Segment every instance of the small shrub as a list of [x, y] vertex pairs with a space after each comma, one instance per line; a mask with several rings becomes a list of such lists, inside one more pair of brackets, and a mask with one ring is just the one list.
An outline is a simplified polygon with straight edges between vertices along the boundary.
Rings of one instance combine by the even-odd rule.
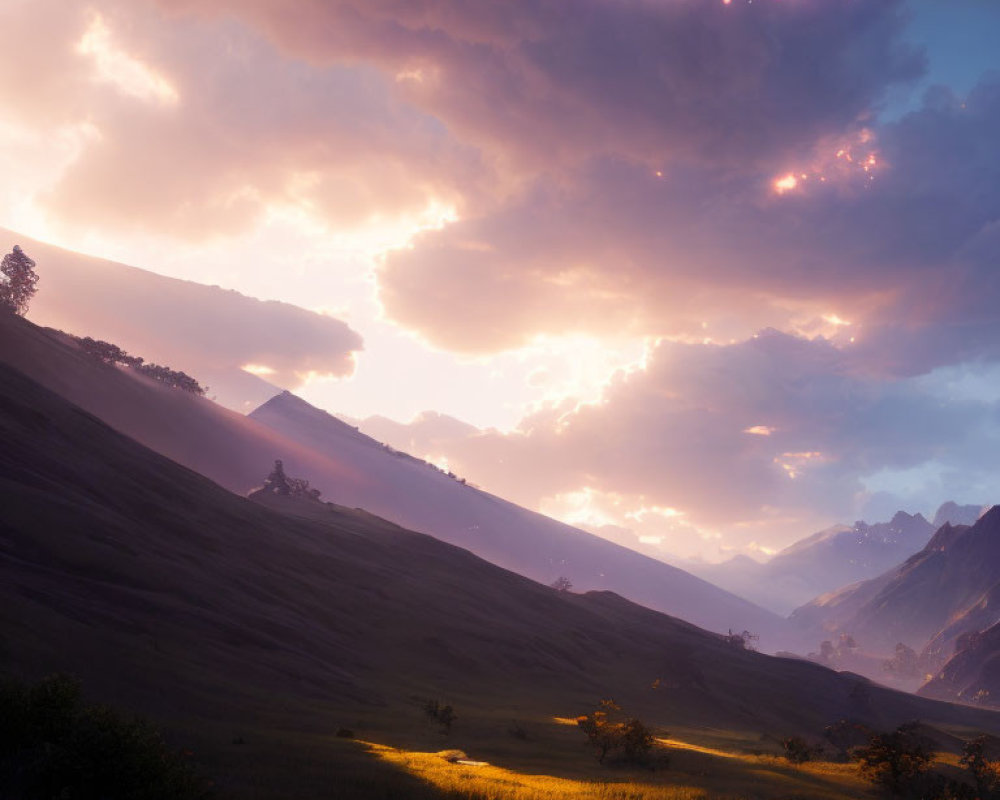
[[996, 797], [1000, 792], [1000, 762], [987, 759], [985, 755], [986, 737], [981, 736], [965, 743], [959, 763], [968, 771], [974, 782], [977, 796], [981, 798]]
[[746, 630], [739, 632], [735, 632], [730, 628], [728, 633], [725, 637], [725, 641], [733, 648], [743, 650], [756, 651], [759, 640], [759, 635]]
[[639, 720], [635, 718], [629, 718], [622, 724], [621, 729], [622, 748], [624, 752], [624, 760], [630, 763], [643, 764], [648, 762], [650, 752], [653, 746], [654, 738], [652, 731]]
[[425, 714], [439, 724], [446, 735], [450, 733], [451, 728], [457, 717], [451, 705], [443, 705], [437, 700], [428, 700], [424, 707]]
[[190, 766], [190, 753], [177, 753], [168, 748], [159, 732], [144, 719], [127, 717], [108, 707], [83, 704], [79, 682], [58, 674], [29, 687], [14, 682], [0, 686], [0, 781], [4, 797], [41, 798], [100, 798], [104, 800], [200, 800], [209, 796], [209, 783], [197, 777]]
[[812, 760], [817, 754], [816, 749], [808, 745], [806, 741], [800, 736], [793, 736], [781, 740], [785, 758], [790, 762], [794, 764], [801, 764]]
[[510, 736], [521, 741], [526, 741], [529, 737], [525, 728], [519, 722], [513, 722], [511, 726], [508, 730]]

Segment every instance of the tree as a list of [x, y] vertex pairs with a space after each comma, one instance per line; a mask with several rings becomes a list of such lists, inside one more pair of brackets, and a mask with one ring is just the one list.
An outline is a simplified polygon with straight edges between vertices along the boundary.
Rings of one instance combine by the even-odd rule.
[[893, 658], [883, 662], [883, 666], [884, 670], [894, 673], [904, 678], [915, 678], [919, 676], [919, 658], [915, 651], [911, 647], [901, 642], [896, 644]]
[[573, 585], [569, 578], [560, 575], [555, 581], [550, 584], [550, 587], [560, 592], [567, 592], [572, 589]]
[[621, 709], [612, 699], [601, 700], [598, 708], [588, 714], [577, 718], [577, 724], [584, 733], [595, 750], [599, 763], [603, 763], [608, 754], [613, 751], [621, 751], [620, 760], [626, 763], [637, 764], [647, 764], [655, 739], [652, 730], [636, 718], [630, 717], [620, 721], [614, 721], [611, 716]]
[[810, 761], [818, 754], [818, 749], [810, 746], [802, 737], [798, 735], [782, 739], [782, 745], [786, 759], [793, 764], [801, 764]]
[[12, 252], [4, 256], [0, 268], [4, 279], [0, 283], [0, 306], [5, 307], [19, 315], [25, 315], [31, 299], [37, 290], [38, 275], [34, 272], [35, 262], [22, 251], [19, 245], [15, 245]]
[[855, 720], [841, 719], [825, 728], [823, 736], [833, 747], [840, 758], [845, 760], [851, 757], [854, 750], [859, 747], [866, 745], [874, 735], [874, 731], [866, 725]]
[[959, 764], [968, 770], [972, 777], [975, 784], [977, 797], [985, 799], [995, 797], [1000, 793], [1000, 762], [990, 760], [985, 756], [986, 742], [986, 736], [981, 736], [965, 743]]
[[442, 733], [448, 735], [454, 722], [458, 719], [453, 708], [450, 704], [443, 705], [437, 700], [432, 699], [425, 703], [424, 710], [425, 714], [440, 725]]
[[739, 632], [735, 632], [730, 628], [728, 634], [725, 638], [726, 642], [734, 648], [743, 650], [756, 651], [759, 639], [759, 635], [746, 630]]
[[918, 785], [921, 778], [927, 771], [935, 756], [931, 743], [919, 733], [919, 723], [911, 722], [902, 725], [891, 733], [879, 734], [872, 737], [868, 745], [854, 752], [859, 761], [862, 774], [871, 782], [880, 786], [895, 797], [905, 797]]

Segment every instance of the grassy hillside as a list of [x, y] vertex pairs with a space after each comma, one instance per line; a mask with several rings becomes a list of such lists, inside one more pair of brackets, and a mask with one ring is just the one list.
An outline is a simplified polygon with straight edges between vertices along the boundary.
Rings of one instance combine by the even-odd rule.
[[[751, 783], [766, 795], [843, 796], [854, 777], [792, 769], [770, 757], [784, 734], [818, 735], [824, 724], [850, 714], [883, 728], [916, 716], [943, 725], [1000, 731], [998, 716], [894, 693], [816, 666], [735, 649], [720, 637], [605, 593], [563, 594], [491, 565], [471, 554], [358, 511], [323, 505], [274, 509], [241, 498], [137, 444], [8, 367], [0, 367], [0, 625], [4, 671], [31, 678], [59, 669], [79, 674], [93, 697], [142, 711], [165, 723], [175, 738], [192, 747], [227, 795], [245, 797], [408, 797], [452, 786], [423, 775], [429, 752], [458, 747], [512, 776], [545, 775], [577, 782], [641, 782], [629, 797], [712, 796]], [[598, 766], [571, 720], [607, 696], [671, 735], [661, 749], [675, 760], [667, 771], [633, 773]], [[458, 718], [447, 736], [422, 711], [428, 698], [454, 705]], [[482, 775], [468, 779], [466, 797], [500, 797]], [[353, 730], [355, 741], [336, 737], [340, 727]], [[516, 723], [525, 738], [510, 735]]]
[[245, 493], [262, 482], [278, 457], [292, 475], [308, 479], [326, 498], [347, 506], [364, 508], [404, 526], [469, 549], [496, 564], [548, 584], [564, 573], [581, 589], [606, 589], [720, 632], [746, 628], [761, 634], [764, 647], [773, 650], [786, 645], [777, 637], [785, 621], [744, 600], [666, 564], [459, 483], [419, 460], [392, 452], [347, 425], [287, 394], [273, 400], [260, 413], [266, 424], [226, 410], [205, 399], [169, 389], [120, 368], [95, 362], [64, 336], [10, 315], [0, 315], [0, 359], [90, 412], [124, 434], [236, 492]]

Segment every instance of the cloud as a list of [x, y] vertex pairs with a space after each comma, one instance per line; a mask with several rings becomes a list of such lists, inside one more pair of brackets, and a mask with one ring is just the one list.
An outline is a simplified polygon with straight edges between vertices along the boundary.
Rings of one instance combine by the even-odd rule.
[[[603, 332], [630, 329], [645, 335], [741, 338], [768, 324], [792, 331], [804, 320], [835, 312], [860, 325], [860, 340], [868, 342], [871, 361], [890, 369], [919, 370], [955, 359], [995, 352], [996, 226], [1000, 216], [1000, 156], [992, 144], [1000, 131], [1000, 82], [986, 81], [962, 103], [942, 90], [931, 94], [922, 110], [879, 129], [875, 142], [854, 148], [854, 157], [878, 151], [875, 169], [829, 170], [828, 181], [803, 158], [811, 178], [786, 196], [773, 193], [768, 173], [743, 175], [711, 166], [665, 167], [660, 177], [631, 161], [602, 159], [591, 161], [554, 189], [544, 180], [497, 211], [420, 234], [413, 247], [391, 253], [380, 275], [388, 311], [449, 348], [478, 351], [517, 346], [534, 335], [562, 330]], [[944, 340], [929, 350], [924, 346], [940, 332]], [[907, 336], [914, 336], [914, 347], [899, 349]], [[836, 141], [824, 143], [833, 159]]]
[[[766, 329], [757, 336], [731, 345], [659, 343], [644, 370], [618, 376], [600, 403], [553, 410], [527, 419], [516, 433], [452, 431], [419, 425], [409, 430], [411, 445], [431, 447], [459, 474], [532, 506], [561, 504], [559, 499], [582, 489], [602, 513], [594, 522], [665, 535], [668, 550], [671, 531], [725, 532], [727, 544], [757, 542], [784, 544], [839, 516], [862, 513], [871, 499], [865, 479], [934, 463], [947, 472], [996, 470], [998, 434], [995, 402], [944, 397], [927, 379], [873, 377], [858, 373], [852, 354], [822, 338], [811, 340]], [[768, 428], [769, 436], [753, 435], [752, 428]]]
[[[309, 374], [349, 376], [354, 368], [354, 353], [362, 348], [361, 336], [340, 320], [275, 301], [264, 302], [232, 291], [156, 275], [149, 272], [64, 251], [0, 230], [4, 253], [19, 242], [38, 264], [39, 290], [31, 305], [30, 317], [38, 323], [55, 326], [75, 334], [111, 341], [136, 355], [183, 370], [201, 379], [206, 373], [217, 377], [210, 385], [219, 392], [225, 388], [215, 383], [229, 373], [238, 373], [245, 364], [267, 367], [267, 381], [289, 389], [301, 385]], [[236, 374], [231, 379], [247, 392], [248, 376]]]
[[[413, 217], [436, 203], [452, 211], [443, 225], [384, 255], [376, 273], [385, 316], [448, 351], [488, 355], [570, 335], [659, 342], [644, 368], [618, 376], [597, 405], [566, 401], [530, 416], [514, 434], [461, 430], [447, 420], [425, 418], [409, 441], [442, 451], [460, 474], [530, 504], [583, 496], [604, 514], [658, 508], [680, 508], [688, 525], [744, 527], [746, 541], [768, 541], [760, 526], [790, 525], [865, 503], [866, 477], [936, 463], [959, 475], [994, 464], [977, 442], [994, 440], [990, 403], [944, 399], [919, 381], [943, 366], [1000, 360], [997, 305], [1000, 300], [1000, 78], [985, 78], [966, 98], [932, 88], [920, 109], [889, 123], [878, 117], [889, 93], [921, 77], [925, 59], [905, 42], [905, 1], [851, 2], [670, 0], [469, 2], [458, 0], [99, 0], [67, 12], [54, 0], [5, 8], [3, 22], [12, 46], [0, 67], [0, 97], [9, 124], [44, 133], [85, 128], [67, 164], [36, 197], [52, 220], [60, 225], [206, 239], [244, 234], [276, 208], [292, 209], [332, 232], [380, 219]], [[223, 315], [234, 337], [220, 344], [220, 362], [264, 365], [289, 384], [306, 372], [344, 374], [360, 341], [339, 323], [281, 307], [230, 298], [218, 290], [200, 318]], [[192, 354], [209, 329], [194, 323], [183, 350]], [[81, 48], [97, 19], [103, 33]], [[150, 311], [171, 325], [166, 306]]]
[[294, 208], [336, 231], [368, 221], [418, 214], [434, 203], [450, 203], [458, 197], [449, 183], [475, 155], [444, 135], [437, 121], [412, 107], [391, 102], [392, 79], [364, 65], [317, 69], [282, 55], [246, 27], [231, 20], [204, 22], [164, 18], [151, 4], [102, 0], [67, 10], [52, 0], [5, 8], [2, 19], [13, 45], [0, 65], [0, 89], [4, 121], [43, 132], [86, 123], [94, 134], [62, 175], [38, 194], [51, 220], [65, 228], [155, 232], [195, 240], [245, 233], [272, 207]]

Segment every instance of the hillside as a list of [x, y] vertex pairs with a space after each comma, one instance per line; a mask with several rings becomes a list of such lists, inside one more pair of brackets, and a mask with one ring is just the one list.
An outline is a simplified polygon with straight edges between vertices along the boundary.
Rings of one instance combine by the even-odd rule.
[[919, 690], [920, 695], [955, 702], [963, 702], [995, 707], [1000, 706], [1000, 622], [981, 630], [974, 627], [955, 641], [954, 652], [939, 672]]
[[[349, 351], [361, 348], [361, 337], [339, 320], [285, 303], [261, 300], [215, 286], [168, 277], [150, 271], [48, 245], [0, 227], [0, 250], [5, 253], [17, 242], [38, 262], [39, 284], [28, 315], [34, 322], [83, 336], [110, 341], [133, 354], [158, 363], [180, 368], [197, 378], [220, 403], [243, 414], [278, 391], [277, 386], [298, 385], [294, 372], [316, 371], [343, 374], [351, 371]], [[270, 367], [269, 382], [240, 368], [248, 363]]]
[[146, 446], [242, 495], [262, 483], [276, 458], [282, 459], [290, 475], [308, 479], [327, 499], [348, 507], [365, 509], [400, 524], [471, 550], [490, 561], [547, 584], [564, 574], [580, 589], [605, 589], [719, 632], [748, 629], [761, 635], [763, 648], [780, 649], [782, 620], [752, 604], [673, 567], [462, 484], [421, 461], [389, 449], [325, 413], [288, 394], [279, 395], [248, 419], [204, 399], [167, 389], [126, 370], [100, 364], [84, 356], [69, 338], [8, 315], [0, 317], [0, 362], [10, 364]]
[[681, 570], [510, 503], [468, 485], [425, 462], [386, 447], [329, 414], [286, 392], [276, 396], [248, 416], [251, 420], [330, 459], [348, 464], [364, 474], [370, 483], [360, 492], [356, 486], [325, 482], [327, 497], [345, 505], [359, 506], [413, 529], [427, 532], [444, 541], [467, 548], [491, 562], [545, 583], [565, 575], [578, 590], [612, 590], [653, 609], [661, 610], [717, 632], [748, 629], [760, 634], [764, 648], [777, 650], [782, 644], [782, 619]]
[[[814, 731], [847, 713], [882, 728], [910, 718], [1000, 732], [1000, 717], [897, 693], [806, 663], [739, 650], [712, 634], [605, 593], [561, 593], [489, 564], [467, 552], [352, 509], [271, 499], [272, 509], [231, 494], [206, 479], [142, 447], [5, 365], [0, 368], [0, 615], [5, 671], [31, 677], [59, 669], [79, 674], [96, 697], [154, 714], [197, 745], [228, 794], [254, 797], [307, 796], [342, 785], [321, 765], [344, 756], [328, 734], [346, 723], [372, 741], [424, 748], [438, 737], [421, 718], [421, 698], [440, 697], [457, 706], [461, 723], [449, 741], [506, 764], [531, 764], [492, 732], [517, 713], [545, 743], [577, 752], [552, 717], [571, 717], [611, 694], [655, 724], [763, 732], [772, 737], [799, 730]], [[230, 742], [235, 731], [252, 743], [246, 752]]]

